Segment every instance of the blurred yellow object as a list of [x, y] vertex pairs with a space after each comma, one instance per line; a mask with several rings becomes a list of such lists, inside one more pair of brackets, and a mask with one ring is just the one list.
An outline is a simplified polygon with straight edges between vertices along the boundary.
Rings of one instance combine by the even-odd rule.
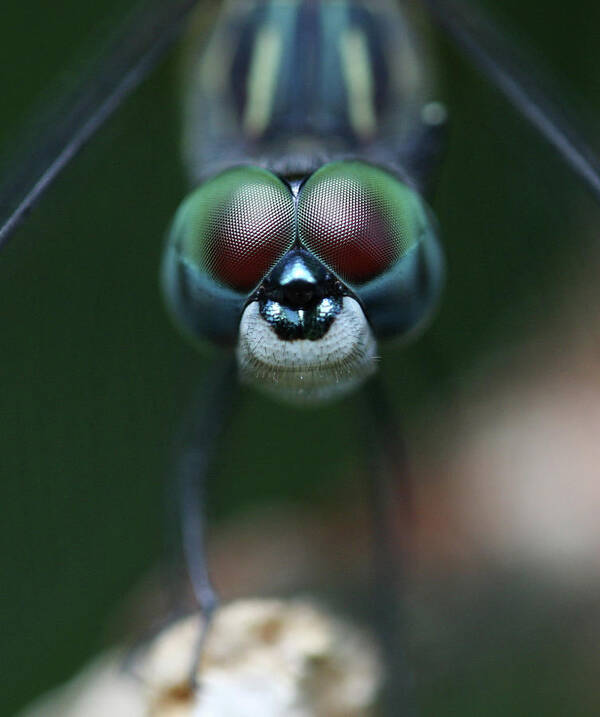
[[257, 600], [235, 601], [219, 611], [208, 637], [198, 677], [200, 688], [192, 690], [187, 680], [200, 627], [197, 615], [178, 621], [158, 635], [134, 667], [138, 679], [120, 669], [123, 653], [114, 651], [98, 658], [70, 682], [22, 713], [23, 717], [187, 717], [361, 717], [372, 715], [383, 677], [382, 663], [373, 641], [359, 629], [329, 615], [308, 601]]

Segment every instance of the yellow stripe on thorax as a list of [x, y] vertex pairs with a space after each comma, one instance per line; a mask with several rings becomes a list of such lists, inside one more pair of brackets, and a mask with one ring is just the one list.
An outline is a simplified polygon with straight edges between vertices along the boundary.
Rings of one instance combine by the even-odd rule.
[[376, 129], [376, 116], [374, 104], [374, 85], [369, 50], [364, 33], [360, 30], [349, 29], [340, 36], [340, 52], [348, 99], [348, 115], [353, 128], [357, 135], [361, 137], [368, 137], [374, 134]]
[[273, 106], [282, 49], [282, 40], [280, 32], [273, 28], [266, 26], [259, 31], [256, 40], [247, 81], [247, 100], [244, 113], [243, 126], [246, 133], [251, 136], [258, 136], [265, 130], [268, 125]]

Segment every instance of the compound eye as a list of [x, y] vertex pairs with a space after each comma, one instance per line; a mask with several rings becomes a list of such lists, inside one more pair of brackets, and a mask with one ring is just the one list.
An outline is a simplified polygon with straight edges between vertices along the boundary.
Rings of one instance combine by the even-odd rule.
[[242, 166], [227, 170], [204, 183], [186, 199], [179, 210], [176, 222], [180, 255], [188, 265], [199, 269], [218, 282], [236, 290], [246, 292], [253, 288], [293, 243], [295, 226], [293, 197], [283, 181], [267, 171], [256, 167]]
[[299, 200], [298, 223], [299, 236], [303, 244], [343, 279], [350, 283], [361, 284], [382, 274], [403, 256], [418, 242], [423, 222], [421, 200], [414, 191], [386, 171], [359, 161], [342, 161], [325, 165], [311, 176], [302, 189]]

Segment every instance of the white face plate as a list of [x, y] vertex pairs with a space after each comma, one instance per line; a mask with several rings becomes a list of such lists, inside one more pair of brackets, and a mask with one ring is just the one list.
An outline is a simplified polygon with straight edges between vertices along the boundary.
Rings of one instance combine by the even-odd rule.
[[245, 309], [241, 319], [237, 352], [238, 366], [241, 380], [284, 400], [298, 404], [313, 404], [327, 401], [351, 390], [376, 370], [376, 342], [360, 305], [351, 297], [344, 297], [342, 309], [323, 337], [317, 340], [281, 340], [273, 328], [260, 316], [258, 301], [252, 301]]

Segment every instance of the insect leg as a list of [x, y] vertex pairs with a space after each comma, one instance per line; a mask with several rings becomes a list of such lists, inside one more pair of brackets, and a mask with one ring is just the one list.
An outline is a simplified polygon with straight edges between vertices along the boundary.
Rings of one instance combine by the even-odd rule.
[[[166, 507], [165, 575], [168, 583], [168, 614], [140, 637], [125, 655], [121, 668], [135, 678], [141, 679], [136, 669], [137, 658], [157, 636], [185, 612], [179, 589], [180, 577], [177, 567], [181, 547], [196, 600], [201, 610], [203, 620], [190, 669], [191, 680], [194, 684], [205, 639], [218, 604], [218, 598], [211, 581], [206, 560], [204, 504], [206, 479], [215, 447], [232, 407], [236, 387], [235, 362], [233, 357], [228, 361], [219, 361], [208, 374], [180, 428], [175, 444], [175, 470], [171, 472]], [[176, 490], [172, 490], [174, 481]]]
[[210, 628], [211, 622], [218, 605], [218, 598], [209, 575], [205, 546], [205, 520], [204, 511], [206, 478], [215, 447], [231, 409], [236, 385], [234, 359], [223, 364], [222, 360], [209, 374], [182, 429], [179, 440], [176, 473], [183, 551], [188, 573], [196, 600], [202, 612], [203, 621], [191, 667], [191, 679], [194, 683], [206, 636]]
[[364, 414], [367, 420], [366, 431], [368, 438], [368, 488], [372, 523], [374, 555], [374, 580], [376, 592], [377, 620], [389, 670], [387, 699], [389, 703], [390, 714], [401, 717], [414, 717], [416, 713], [412, 674], [409, 668], [405, 651], [406, 639], [399, 601], [405, 590], [405, 559], [406, 547], [400, 536], [408, 537], [412, 499], [405, 447], [400, 428], [379, 378], [375, 377], [366, 385], [364, 392], [366, 407]]

